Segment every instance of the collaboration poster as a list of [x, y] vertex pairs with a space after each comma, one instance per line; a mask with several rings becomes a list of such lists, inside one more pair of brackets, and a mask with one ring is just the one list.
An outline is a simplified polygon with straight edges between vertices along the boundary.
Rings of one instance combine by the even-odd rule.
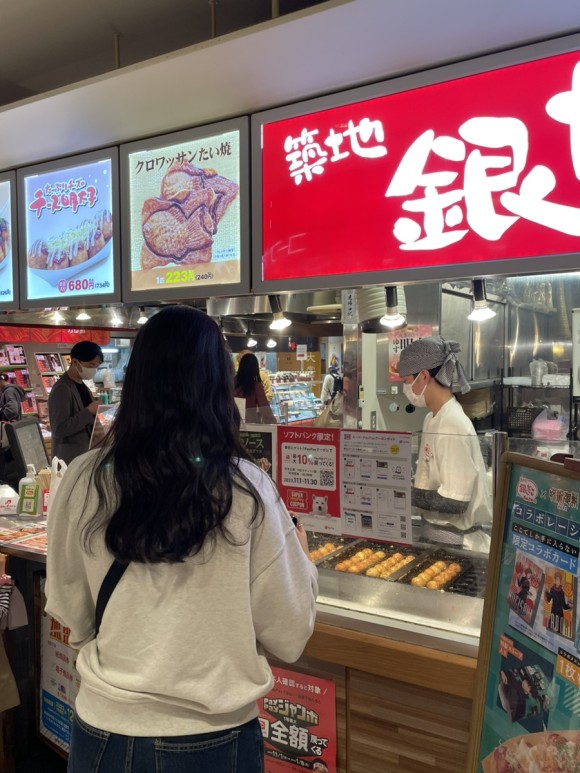
[[152, 291], [152, 299], [157, 291], [191, 287], [235, 284], [241, 282], [240, 155], [240, 131], [235, 130], [204, 137], [195, 137], [174, 145], [137, 150], [128, 153], [131, 291]]
[[259, 701], [260, 714], [259, 719], [265, 746], [264, 765], [265, 773], [290, 773], [298, 771], [313, 771], [317, 773], [336, 773], [336, 707], [335, 686], [332, 681], [273, 667], [275, 683], [270, 693]]
[[113, 219], [113, 197], [112, 162], [109, 157], [99, 160], [70, 167], [23, 176], [25, 250], [26, 254], [26, 300], [44, 300], [64, 303], [77, 296], [111, 295], [115, 290]]
[[[51, 617], [42, 612], [40, 630], [40, 648], [41, 662], [40, 685], [40, 733], [58, 747], [68, 752], [70, 743], [75, 701], [80, 685], [80, 677], [75, 667], [77, 652], [68, 645], [70, 630]], [[45, 579], [41, 583], [41, 601], [43, 610], [45, 604], [44, 591]]]
[[412, 476], [411, 453], [411, 434], [376, 431], [343, 431], [341, 438], [341, 482], [343, 523], [342, 530], [343, 534], [406, 544], [412, 544], [411, 509], [411, 480]]
[[398, 365], [401, 352], [408, 346], [415, 341], [423, 338], [432, 336], [434, 328], [430, 325], [408, 325], [404, 329], [389, 331], [388, 337], [389, 341], [389, 367], [388, 380], [392, 382], [400, 382], [403, 380], [398, 374]]
[[341, 531], [340, 493], [338, 456], [339, 452], [340, 429], [305, 427], [290, 427], [281, 425], [277, 427], [278, 437], [278, 487], [282, 498], [288, 509], [299, 514], [306, 530], [339, 535]]
[[478, 768], [485, 773], [504, 773], [508, 771], [580, 771], [580, 638], [578, 600], [578, 566], [580, 547], [580, 481], [528, 467], [513, 464], [511, 472], [487, 681]]

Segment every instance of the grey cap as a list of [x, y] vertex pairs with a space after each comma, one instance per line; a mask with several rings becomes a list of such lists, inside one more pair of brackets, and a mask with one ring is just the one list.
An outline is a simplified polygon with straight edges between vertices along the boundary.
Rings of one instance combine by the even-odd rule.
[[451, 387], [453, 392], [467, 393], [470, 389], [462, 366], [455, 356], [461, 349], [459, 343], [454, 341], [445, 341], [440, 335], [417, 340], [405, 348], [401, 353], [398, 365], [398, 374], [402, 377], [418, 374], [422, 370], [439, 369], [436, 375], [436, 380], [444, 386]]

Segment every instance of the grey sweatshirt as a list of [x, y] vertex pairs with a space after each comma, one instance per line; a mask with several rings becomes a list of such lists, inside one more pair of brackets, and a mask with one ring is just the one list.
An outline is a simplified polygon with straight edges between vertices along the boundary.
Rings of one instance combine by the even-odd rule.
[[[47, 597], [46, 612], [71, 629], [70, 644], [80, 650], [76, 666], [82, 678], [75, 709], [84, 721], [103, 730], [134, 736], [170, 736], [211, 732], [239, 725], [257, 716], [256, 700], [268, 692], [274, 681], [262, 647], [281, 660], [291, 662], [298, 659], [314, 628], [317, 571], [301, 549], [292, 521], [269, 478], [251, 462], [241, 462], [244, 471], [258, 489], [265, 504], [265, 517], [250, 527], [251, 499], [236, 489], [227, 525], [239, 546], [218, 538], [214, 549], [204, 547], [202, 553], [180, 564], [130, 564], [109, 600], [97, 640], [94, 636], [95, 605], [100, 585], [112, 561], [101, 536], [95, 543], [95, 555], [88, 554], [81, 545], [82, 513], [94, 512], [95, 492], [89, 485], [89, 475], [99, 451], [92, 451], [73, 461], [63, 478], [51, 508], [48, 523]], [[90, 495], [85, 509], [85, 491]]]

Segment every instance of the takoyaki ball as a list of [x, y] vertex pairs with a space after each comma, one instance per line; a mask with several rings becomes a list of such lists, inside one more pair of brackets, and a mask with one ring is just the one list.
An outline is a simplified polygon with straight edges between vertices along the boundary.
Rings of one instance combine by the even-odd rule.
[[439, 589], [440, 587], [440, 585], [436, 582], [438, 581], [429, 581], [426, 585], [427, 588], [432, 590]]
[[37, 239], [33, 244], [28, 252], [28, 264], [30, 268], [39, 269], [46, 269], [49, 256], [49, 250], [45, 241], [41, 239]]

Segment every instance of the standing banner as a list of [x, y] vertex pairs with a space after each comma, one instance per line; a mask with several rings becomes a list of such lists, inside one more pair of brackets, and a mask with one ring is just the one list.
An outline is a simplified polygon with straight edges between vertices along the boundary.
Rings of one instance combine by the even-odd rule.
[[265, 773], [291, 773], [295, 771], [314, 771], [318, 773], [336, 773], [337, 742], [336, 737], [336, 703], [335, 686], [333, 681], [272, 667], [275, 683], [270, 693], [259, 701], [259, 719], [265, 746], [264, 763]]
[[580, 770], [580, 631], [578, 627], [578, 565], [580, 549], [580, 471], [519, 454], [503, 455], [501, 464], [479, 654], [478, 673], [471, 727], [469, 771], [488, 773], [533, 773], [543, 771], [570, 773]]
[[341, 517], [338, 455], [339, 451], [340, 429], [278, 426], [278, 471], [277, 482], [281, 497], [288, 509], [299, 514], [306, 529], [326, 533], [341, 534]]

